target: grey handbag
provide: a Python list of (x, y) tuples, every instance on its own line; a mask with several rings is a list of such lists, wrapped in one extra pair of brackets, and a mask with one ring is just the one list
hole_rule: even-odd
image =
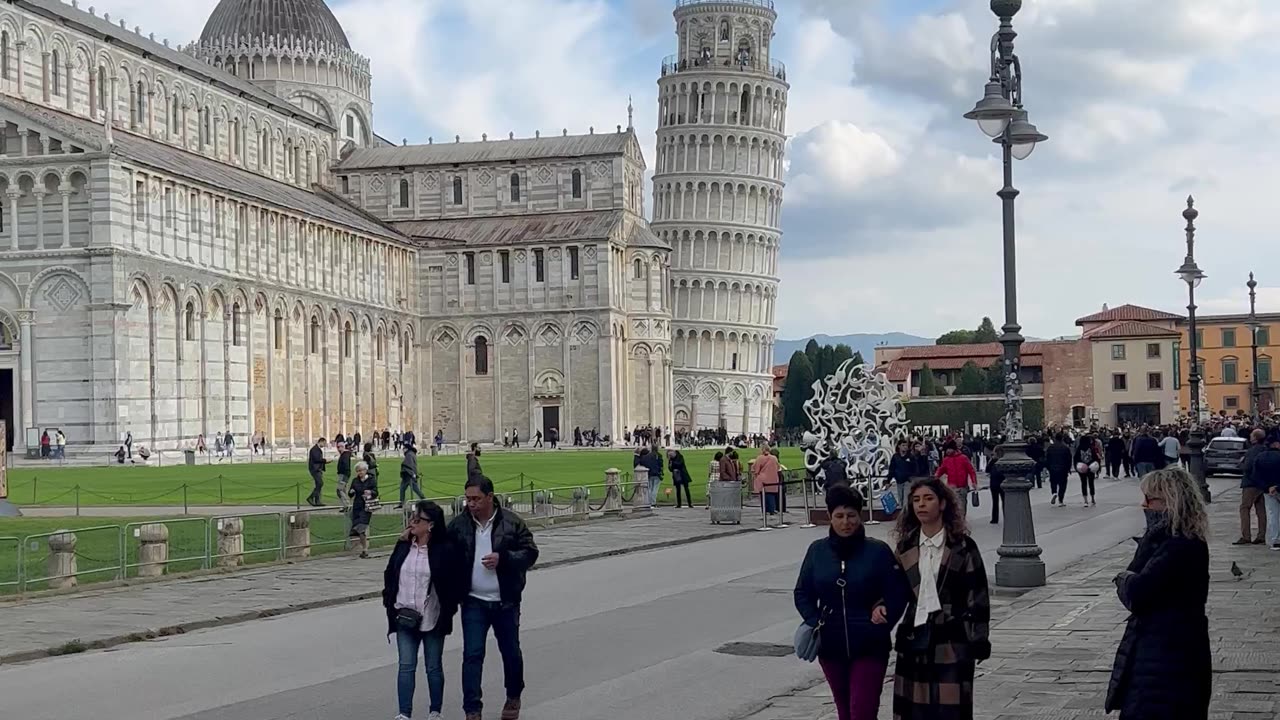
[(817, 626), (811, 626), (804, 622), (800, 624), (795, 633), (793, 641), (795, 653), (798, 658), (807, 662), (813, 662), (817, 658), (820, 646), (820, 630), (824, 623), (820, 620)]

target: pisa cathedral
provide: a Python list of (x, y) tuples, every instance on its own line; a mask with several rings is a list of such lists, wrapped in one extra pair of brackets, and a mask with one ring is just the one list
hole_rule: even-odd
[[(278, 446), (303, 446), (316, 436), (379, 429), (443, 430), (448, 441), (495, 441), (507, 430), (592, 429), (611, 436), (641, 424), (753, 432), (767, 427), (777, 258), (784, 79), (767, 60), (772, 13), (763, 0), (681, 0), (677, 22), (694, 7), (724, 16), (732, 40), (711, 50), (740, 64), (697, 71), (674, 64), (663, 80), (654, 225), (645, 217), (645, 162), (631, 124), (607, 132), (394, 145), (375, 134), (370, 63), (353, 49), (324, 0), (221, 0), (196, 43), (173, 47), (118, 18), (57, 0), (12, 0), (0, 7), (0, 375), (0, 417), (8, 422), (11, 449), (32, 447), (43, 429), (62, 428), (73, 451), (114, 447), (127, 432), (154, 448), (174, 448), (229, 429), (239, 440), (260, 431)], [(741, 78), (699, 97), (716, 126), (678, 107), (683, 74), (711, 84), (730, 71)]]

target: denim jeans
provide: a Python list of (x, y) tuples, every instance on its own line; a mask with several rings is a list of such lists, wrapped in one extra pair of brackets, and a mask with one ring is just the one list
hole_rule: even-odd
[(462, 669), (463, 711), (468, 714), (482, 712), (482, 682), (488, 631), (492, 628), (502, 659), (505, 689), (508, 698), (520, 698), (524, 689), (523, 660), (519, 640), (520, 606), (516, 603), (487, 602), (469, 598), (462, 604), (461, 621), (463, 636), (463, 665)]
[(430, 699), (429, 708), (431, 712), (441, 712), (443, 703), (445, 678), (442, 659), (445, 641), (445, 634), (436, 632), (424, 632), (402, 629), (397, 629), (397, 640), (399, 663), (398, 667), (397, 688), (399, 712), (407, 717), (412, 717), (412, 709), (416, 683), (416, 675), (419, 644), (423, 649)]
[(1156, 469), (1154, 463), (1146, 462), (1139, 462), (1135, 464), (1136, 473), (1139, 479), (1152, 472)]
[(1267, 493), (1264, 498), (1267, 520), (1267, 527), (1266, 540), (1268, 545), (1273, 545), (1280, 544), (1280, 496), (1275, 496)]
[(399, 488), (399, 501), (402, 506), (405, 500), (406, 490), (410, 490), (421, 500), (426, 499), (421, 488), (419, 479), (415, 477), (410, 477), (402, 475)]
[(654, 477), (650, 476), (648, 480), (649, 499), (650, 505), (656, 505), (658, 501), (658, 492), (662, 477)]

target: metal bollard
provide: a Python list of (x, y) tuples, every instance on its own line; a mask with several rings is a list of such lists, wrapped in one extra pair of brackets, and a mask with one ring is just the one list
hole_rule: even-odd
[(867, 485), (867, 495), (866, 502), (868, 514), (868, 518), (864, 524), (867, 525), (880, 525), (880, 521), (874, 519), (874, 502), (875, 504), (873, 482), (874, 478), (869, 478)]
[(762, 526), (756, 530), (761, 531), (768, 531), (772, 530), (768, 523), (768, 516), (766, 511), (765, 498), (765, 493), (763, 490), (760, 494), (760, 505), (762, 521)]
[(810, 501), (810, 485), (807, 478), (801, 481), (804, 506), (804, 522), (800, 527), (806, 529), (817, 527), (812, 521), (812, 515)]
[(775, 486), (778, 490), (778, 502), (779, 522), (776, 528), (787, 528), (789, 525), (786, 520), (786, 489), (787, 483), (780, 480), (779, 485)]

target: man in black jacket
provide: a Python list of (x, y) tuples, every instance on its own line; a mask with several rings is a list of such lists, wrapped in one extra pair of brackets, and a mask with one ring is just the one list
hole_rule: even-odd
[(1136, 475), (1141, 478), (1153, 471), (1162, 467), (1165, 460), (1165, 456), (1158, 443), (1148, 428), (1144, 427), (1138, 436), (1134, 438), (1131, 449)]
[(1071, 449), (1066, 443), (1066, 435), (1059, 432), (1055, 437), (1053, 442), (1045, 451), (1045, 467), (1049, 474), (1051, 496), (1051, 505), (1062, 505), (1070, 472), (1073, 464), (1073, 458)]
[(324, 472), (328, 461), (324, 458), (323, 449), (326, 443), (325, 438), (320, 437), (309, 451), (308, 464), (308, 471), (313, 480), (314, 486), (313, 492), (308, 496), (307, 503), (313, 506), (320, 506)]
[(463, 598), (461, 616), (464, 643), (462, 680), (463, 690), (463, 707), (467, 720), (481, 720), (483, 669), (488, 632), (492, 629), (502, 657), (507, 699), (501, 714), (502, 720), (518, 720), (524, 687), (523, 660), (519, 643), (520, 605), (528, 571), (537, 561), (539, 552), (531, 532), (520, 517), (496, 505), (492, 480), (482, 475), (468, 478), (465, 488), (467, 511), (455, 518), (449, 527), (449, 537), (458, 555), (459, 579), (459, 596)]

